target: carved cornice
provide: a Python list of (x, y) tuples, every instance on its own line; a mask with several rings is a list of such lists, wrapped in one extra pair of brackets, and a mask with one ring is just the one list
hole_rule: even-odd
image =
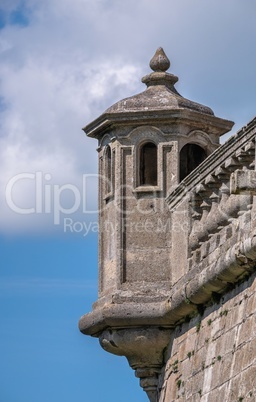
[(156, 124), (187, 124), (193, 129), (199, 129), (207, 132), (209, 131), (214, 134), (221, 135), (232, 129), (233, 122), (219, 118), (215, 116), (205, 114), (203, 120), (200, 112), (183, 108), (179, 109), (167, 110), (149, 110), (108, 113), (106, 112), (82, 129), (90, 137), (99, 139), (112, 128), (123, 126), (130, 126), (134, 127), (144, 125), (151, 125), (155, 126)]

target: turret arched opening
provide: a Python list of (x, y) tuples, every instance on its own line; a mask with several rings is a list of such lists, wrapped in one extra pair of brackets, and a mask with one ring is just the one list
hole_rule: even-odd
[(111, 149), (109, 145), (106, 146), (105, 157), (105, 162), (106, 180), (106, 192), (107, 194), (110, 193), (111, 189), (111, 185), (112, 177), (111, 172), (112, 164), (112, 160)]
[(200, 146), (196, 144), (192, 143), (188, 143), (181, 149), (180, 154), (180, 170), (179, 168), (180, 176), (180, 181), (181, 181), (189, 174), (200, 164), (202, 163), (204, 159), (206, 159), (207, 155), (206, 151)]
[(144, 144), (143, 144), (140, 150), (140, 185), (143, 186), (143, 185), (156, 186), (157, 184), (157, 146), (152, 142), (148, 142)]

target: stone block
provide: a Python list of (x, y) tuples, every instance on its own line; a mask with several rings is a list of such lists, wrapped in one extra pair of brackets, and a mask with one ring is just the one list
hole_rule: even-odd
[(237, 170), (231, 174), (230, 186), (230, 190), (231, 194), (245, 194), (256, 195), (256, 171), (252, 170)]

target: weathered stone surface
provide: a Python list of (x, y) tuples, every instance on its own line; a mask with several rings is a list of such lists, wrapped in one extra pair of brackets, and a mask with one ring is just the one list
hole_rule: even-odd
[(162, 370), (159, 383), (160, 393), (159, 402), (182, 400), (190, 402), (195, 401), (207, 401), (218, 402), (222, 400), (226, 402), (231, 402), (244, 400), (253, 401), (256, 394), (256, 357), (255, 353), (256, 343), (255, 325), (256, 321), (256, 312), (253, 306), (255, 302), (256, 275), (254, 273), (251, 278), (228, 293), (217, 303), (206, 309), (201, 317), (197, 317), (188, 324), (183, 324), (176, 328), (171, 337), (166, 358), (166, 364)]
[[(209, 108), (183, 98), (173, 86), (179, 78), (166, 72), (170, 62), (162, 49), (158, 49), (151, 62), (154, 72), (141, 79), (148, 86), (144, 92), (116, 103), (84, 129), (87, 135), (98, 139), (99, 165), (99, 297), (91, 312), (80, 318), (79, 327), (82, 333), (99, 337), (102, 347), (113, 354), (126, 356), (151, 402), (192, 401), (240, 401), (255, 394), (255, 338), (254, 334), (256, 305), (255, 294), (256, 248), (255, 148), (256, 118), (220, 147), (218, 138), (232, 127), (232, 122), (217, 118)], [(198, 163), (195, 148), (200, 154)], [(184, 171), (188, 175), (182, 180)], [(202, 155), (207, 158), (201, 163)]]
[(231, 176), (230, 186), (230, 190), (231, 194), (249, 194), (256, 195), (256, 171), (252, 170), (236, 170)]
[(166, 55), (163, 49), (161, 47), (157, 49), (155, 54), (151, 60), (150, 61), (150, 66), (153, 71), (157, 72), (162, 71), (164, 72), (169, 69), (170, 65), (170, 61)]

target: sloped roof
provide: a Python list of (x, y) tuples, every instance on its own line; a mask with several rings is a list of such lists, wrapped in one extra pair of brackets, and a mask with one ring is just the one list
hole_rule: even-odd
[(101, 115), (83, 128), (84, 132), (90, 137), (99, 138), (107, 131), (113, 127), (119, 125), (154, 124), (160, 121), (170, 124), (179, 121), (194, 127), (194, 129), (198, 128), (203, 129), (219, 136), (230, 130), (233, 126), (233, 122), (216, 117), (211, 109), (208, 107), (182, 97), (177, 91), (174, 86), (178, 79), (175, 75), (166, 72), (170, 65), (170, 61), (165, 54), (162, 48), (159, 48), (149, 63), (153, 72), (142, 78), (142, 82), (147, 85), (147, 89), (140, 93), (119, 101), (110, 107)]
[(142, 78), (142, 82), (146, 84), (148, 88), (143, 92), (119, 101), (105, 111), (105, 113), (110, 113), (142, 111), (174, 110), (181, 109), (189, 109), (210, 115), (214, 115), (213, 111), (208, 107), (182, 97), (177, 91), (173, 85), (179, 80), (175, 75), (166, 72), (170, 65), (170, 62), (162, 48), (158, 48), (150, 62), (150, 66), (154, 72)]

